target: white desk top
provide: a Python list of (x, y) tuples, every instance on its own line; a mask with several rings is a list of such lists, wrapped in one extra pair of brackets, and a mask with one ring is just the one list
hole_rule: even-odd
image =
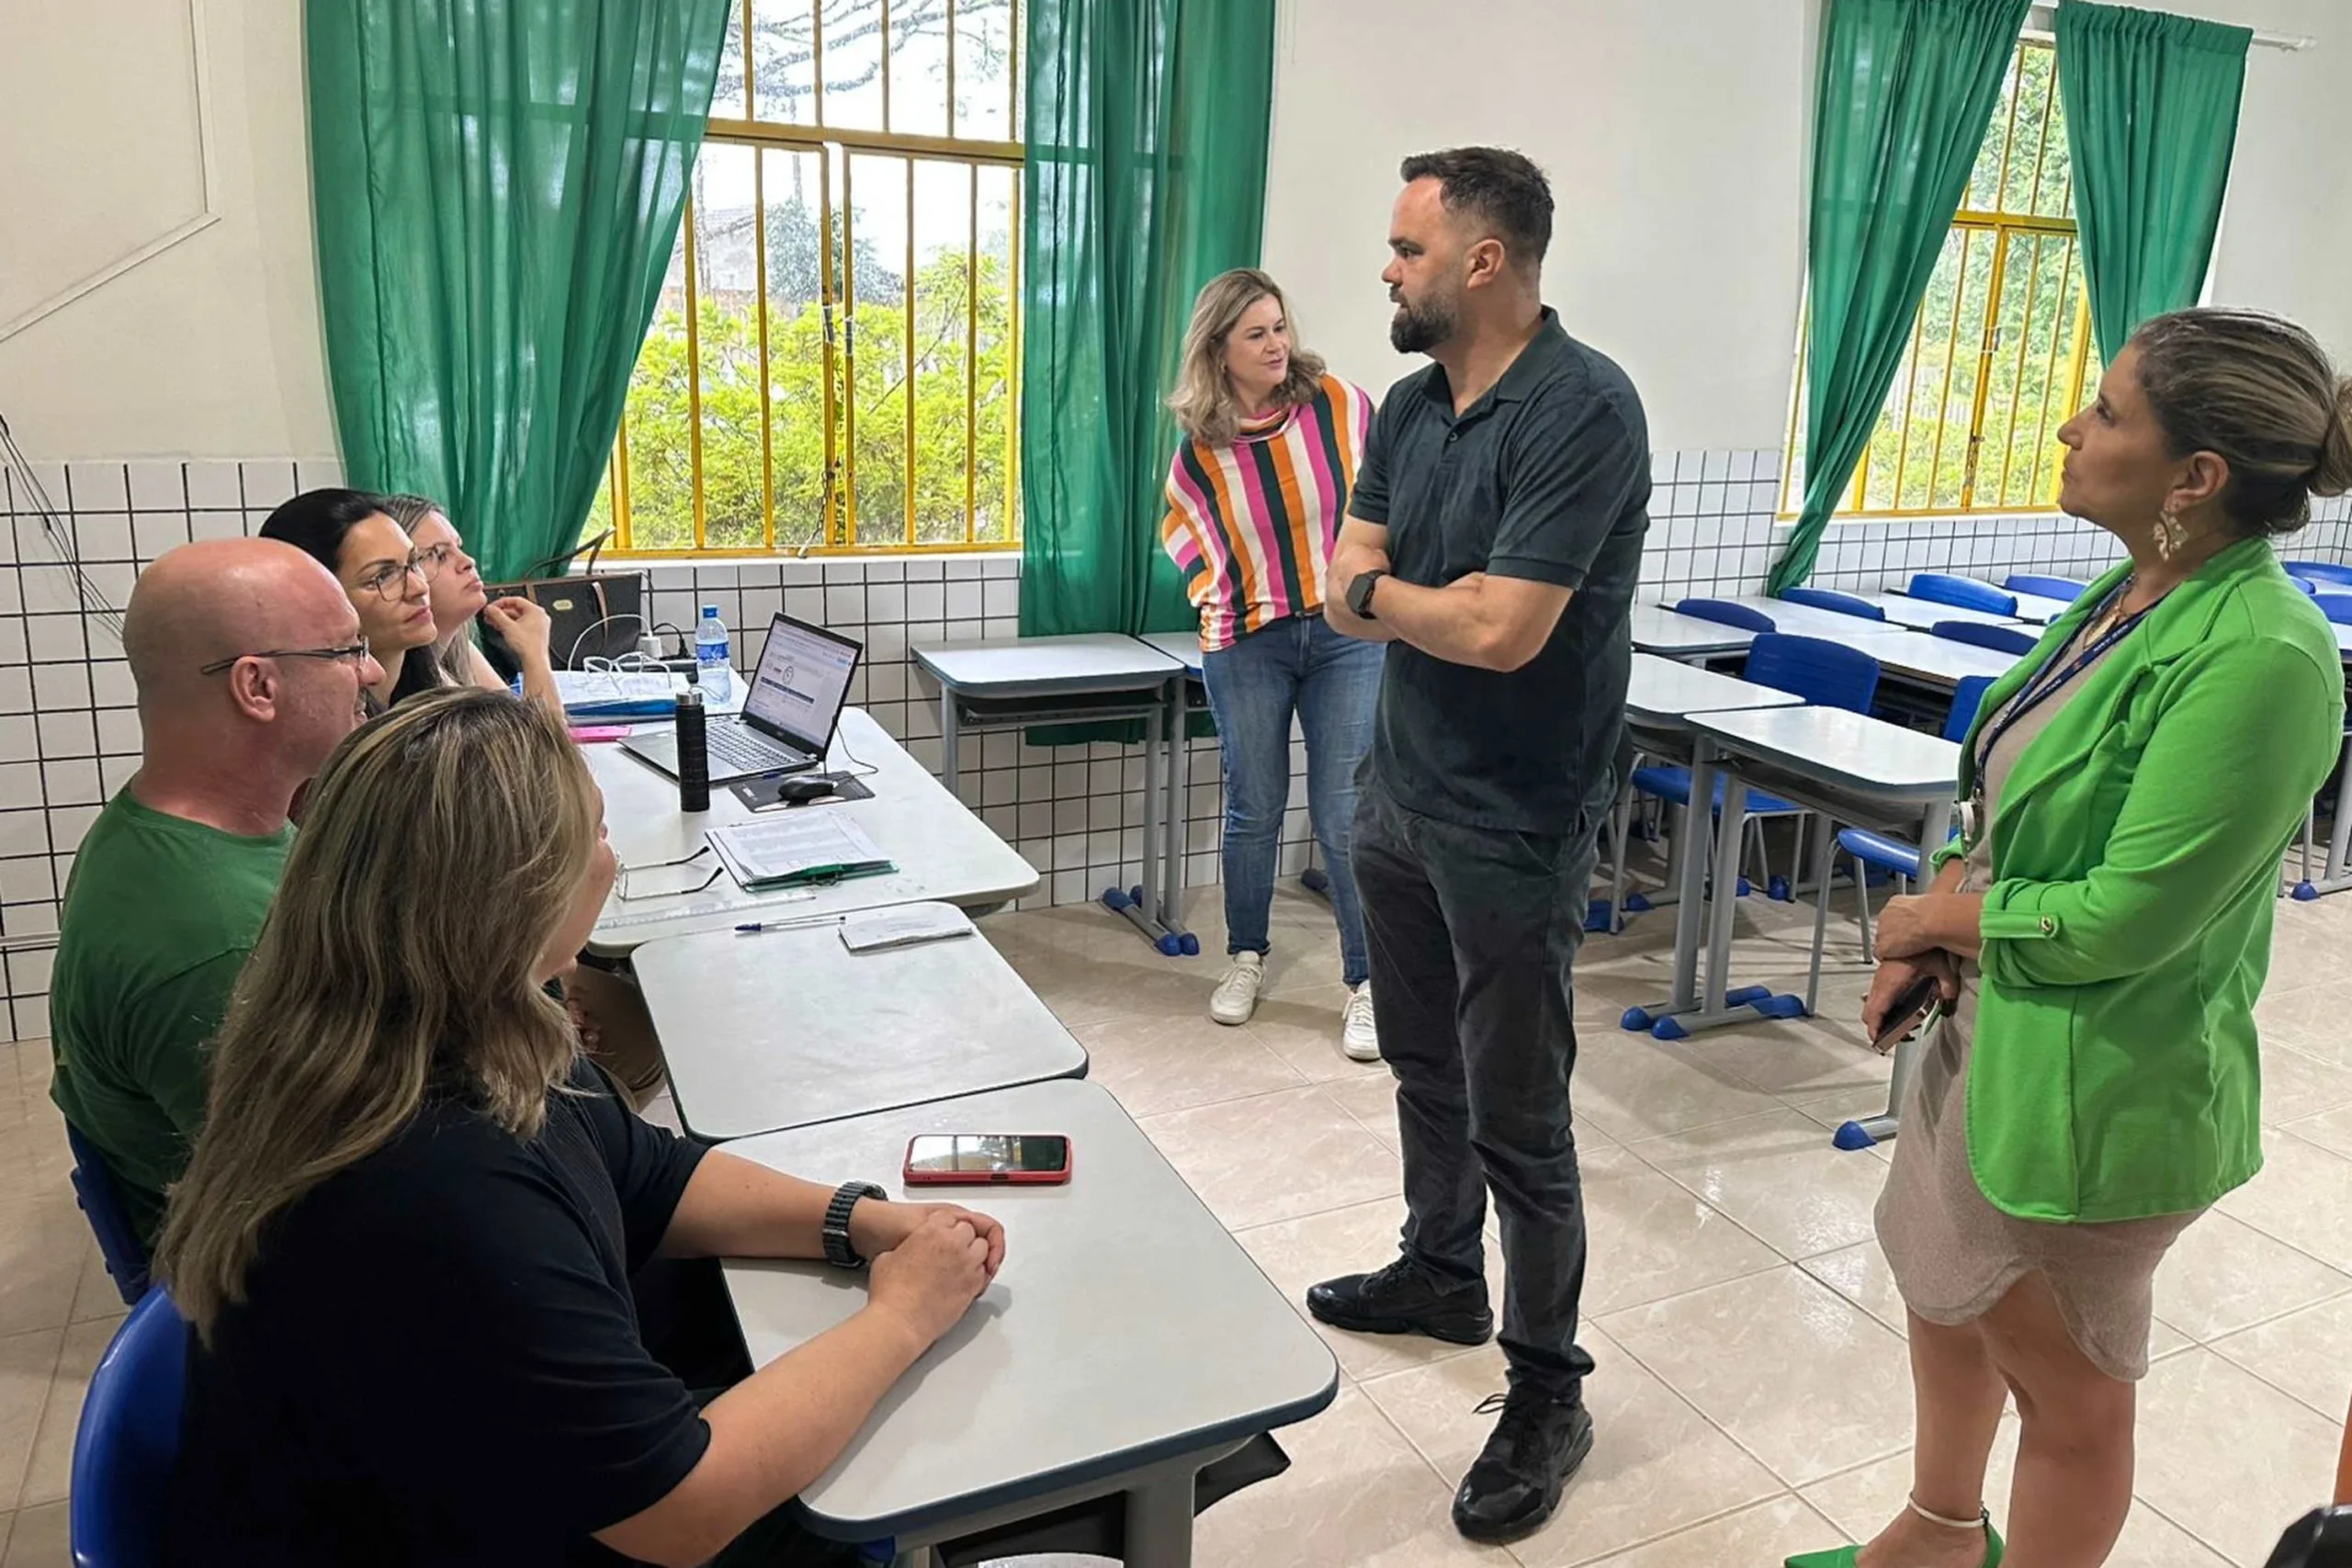
[(1673, 723), (1694, 712), (1801, 705), (1804, 700), (1794, 694), (1636, 650), (1633, 656), (1631, 679), (1626, 705), (1629, 716), (1640, 721)]
[(2352, 626), (2331, 623), (2331, 628), (2335, 634), (2343, 658), (2348, 662), (2352, 662)]
[(947, 642), (914, 647), (912, 656), (941, 684), (975, 698), (987, 699), (1102, 691), (1147, 690), (1173, 677), (1179, 662), (1136, 638), (1118, 634), (1080, 634), (1069, 636)]
[(1895, 626), (1924, 631), (1941, 622), (1960, 622), (1984, 625), (2018, 625), (2019, 617), (1957, 606), (1889, 592), (1859, 595), (1883, 610), (1888, 621)]
[(1087, 1054), (981, 934), (855, 954), (842, 944), (837, 923), (759, 933), (717, 931), (646, 942), (632, 955), (637, 976), (662, 1046), (681, 1120), (696, 1138), (724, 1140), (1085, 1072)]
[(1861, 635), (1886, 630), (1888, 624), (1860, 616), (1784, 601), (1763, 595), (1743, 595), (1727, 601), (1759, 612), (1771, 618), (1779, 633), (1808, 637), (1849, 644)]
[[(908, 1138), (919, 1133), (1063, 1134), (1071, 1139), (1073, 1179), (1064, 1186), (921, 1190), (1001, 1219), (1008, 1238), (1005, 1265), (967, 1317), (898, 1382), (839, 1461), (799, 1496), (817, 1532), (841, 1540), (895, 1537), (1246, 1438), (1317, 1415), (1337, 1393), (1333, 1354), (1103, 1089), (1082, 1081), (1059, 1080), (743, 1140), (727, 1150), (819, 1181), (872, 1179), (897, 1193)], [(763, 1366), (845, 1319), (866, 1301), (864, 1280), (817, 1263), (732, 1262), (724, 1274), (753, 1365)]]
[(2018, 656), (1914, 631), (1876, 627), (1849, 640), (1849, 645), (1879, 660), (1883, 671), (1936, 686), (1951, 687), (1969, 676), (2000, 677), (2017, 662)]
[(1734, 711), (1691, 715), (1690, 726), (1738, 756), (1756, 759), (1784, 772), (1867, 793), (1933, 799), (1939, 794), (1956, 795), (1961, 752), (1956, 744), (1837, 707), (1806, 706), (1792, 708)]
[[(847, 813), (900, 868), (888, 875), (850, 879), (825, 889), (752, 893), (723, 874), (714, 886), (694, 894), (622, 901), (616, 888), (589, 942), (594, 952), (616, 956), (656, 938), (728, 928), (739, 920), (796, 918), (930, 899), (978, 908), (1026, 895), (1038, 886), (1038, 872), (953, 796), (861, 708), (845, 709), (826, 766), (847, 772), (859, 762), (876, 770), (861, 780), (874, 793), (871, 799), (808, 808)], [(622, 865), (653, 865), (684, 857), (701, 845), (707, 829), (755, 818), (725, 784), (711, 787), (711, 809), (690, 819), (679, 811), (676, 782), (612, 743), (583, 748), (604, 793), (611, 841)], [(684, 883), (684, 870), (646, 874)]]
[(2046, 626), (2053, 622), (2072, 607), (2072, 602), (2052, 597), (2015, 592), (2018, 620), (2033, 626)]
[(1681, 659), (1738, 652), (1749, 647), (1755, 634), (1746, 629), (1682, 614), (1660, 605), (1636, 604), (1631, 610), (1632, 644), (1637, 649), (1669, 658)]
[(1156, 651), (1182, 664), (1189, 673), (1198, 676), (1203, 669), (1203, 654), (1197, 632), (1145, 633), (1136, 639)]

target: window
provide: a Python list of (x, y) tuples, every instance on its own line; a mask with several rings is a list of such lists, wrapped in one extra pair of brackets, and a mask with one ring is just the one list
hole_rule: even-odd
[[(2027, 39), (2017, 51), (1973, 172), (1920, 308), (1876, 429), (1838, 514), (1895, 516), (2026, 512), (2054, 507), (2061, 456), (2054, 433), (2079, 406), (2098, 374), (2071, 199), (2071, 167), (2052, 47), (2045, 39)], [(1803, 354), (1792, 417), (1782, 511), (1799, 511), (1804, 496)]]
[(641, 555), (834, 554), (1014, 547), (1020, 539), (1017, 459), (1023, 0), (736, 0), (710, 121), (666, 281), (632, 378), (620, 433), (586, 533), (612, 528), (616, 549)]

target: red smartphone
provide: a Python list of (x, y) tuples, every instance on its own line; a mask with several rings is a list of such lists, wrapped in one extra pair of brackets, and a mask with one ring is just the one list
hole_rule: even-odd
[(1060, 1135), (977, 1134), (922, 1134), (910, 1140), (902, 1178), (908, 1186), (1021, 1184), (1059, 1184), (1069, 1181), (1071, 1170), (1070, 1140)]

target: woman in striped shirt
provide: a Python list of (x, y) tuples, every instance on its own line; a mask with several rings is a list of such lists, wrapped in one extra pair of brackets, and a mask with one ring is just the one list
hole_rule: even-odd
[(1363, 931), (1351, 858), (1356, 770), (1369, 745), (1384, 649), (1335, 633), (1321, 617), (1326, 562), (1343, 513), (1372, 413), (1363, 389), (1326, 373), (1320, 358), (1293, 345), (1283, 294), (1266, 273), (1243, 267), (1214, 278), (1198, 297), (1184, 344), (1179, 383), (1168, 404), (1186, 436), (1171, 465), (1162, 539), (1200, 613), (1204, 686), (1221, 736), (1227, 813), (1223, 840), (1224, 891), (1231, 965), (1211, 998), (1212, 1018), (1235, 1026), (1250, 1018), (1264, 981), (1272, 890), (1291, 775), (1290, 740), (1295, 715), (1306, 740), (1311, 821), (1324, 854), (1348, 989), (1340, 1044), (1351, 1059), (1377, 1060)]

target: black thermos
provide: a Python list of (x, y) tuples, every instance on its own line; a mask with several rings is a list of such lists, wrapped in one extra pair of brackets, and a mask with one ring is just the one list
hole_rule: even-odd
[(702, 692), (692, 684), (677, 698), (675, 726), (681, 812), (695, 813), (708, 810), (710, 801), (707, 718)]

